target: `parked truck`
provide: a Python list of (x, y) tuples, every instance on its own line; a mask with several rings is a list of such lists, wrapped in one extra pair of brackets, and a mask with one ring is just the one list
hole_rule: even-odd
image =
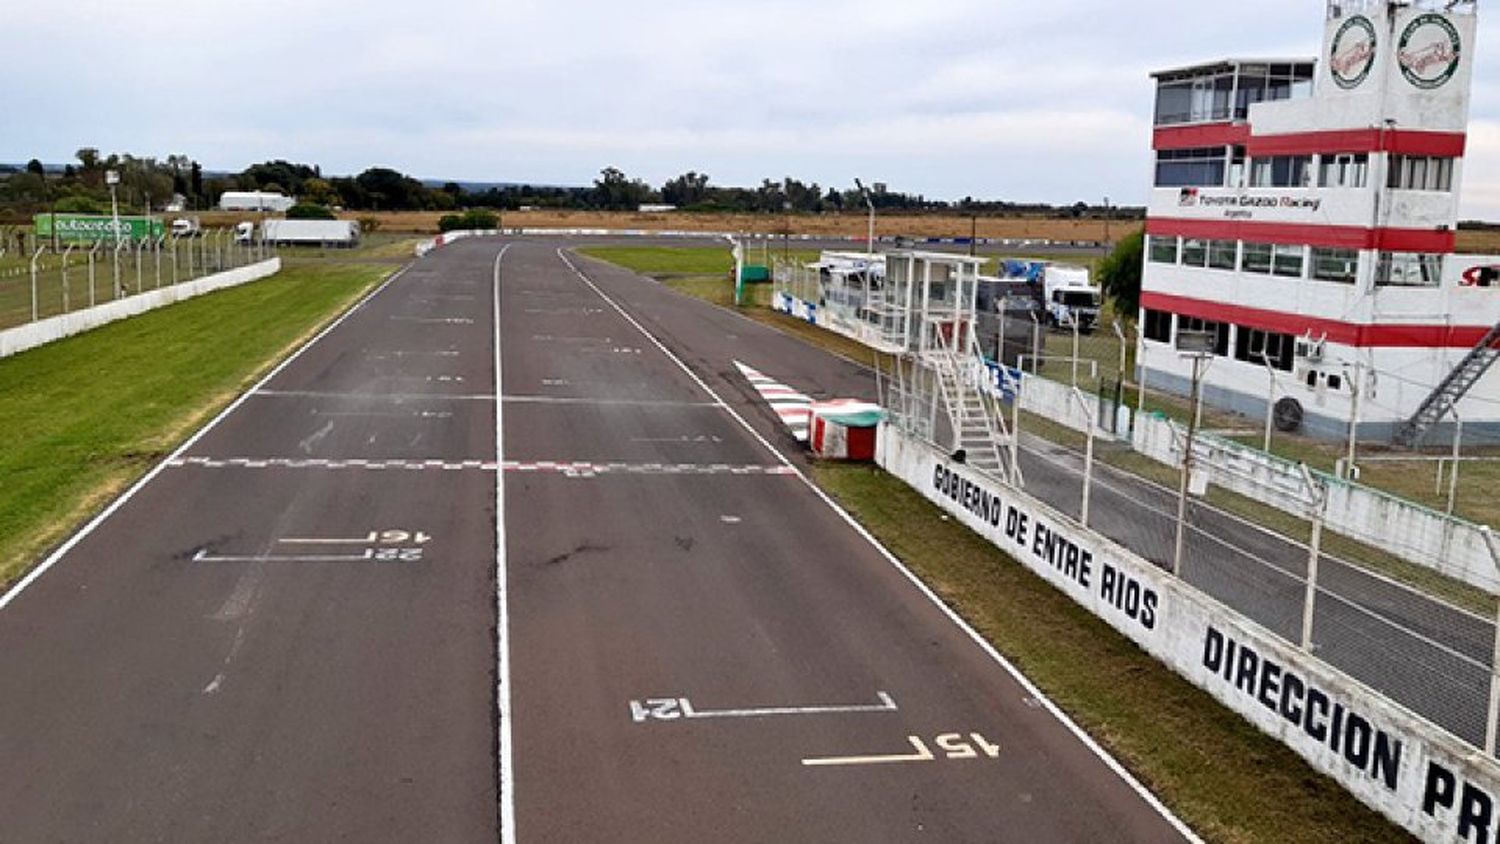
[(1081, 333), (1091, 333), (1098, 321), (1102, 299), (1100, 290), (1091, 285), (1088, 268), (1051, 262), (1005, 259), (1000, 262), (1001, 280), (1023, 280), (1037, 287), (1041, 296), (1045, 322), (1050, 326), (1070, 330), (1076, 326)]
[[(276, 245), (301, 245), (350, 248), (357, 245), (361, 237), (359, 222), (347, 220), (266, 220), (261, 225), (261, 240)], [(237, 229), (237, 240), (244, 233), (243, 241), (253, 239), (253, 226), (247, 231), (242, 223)]]

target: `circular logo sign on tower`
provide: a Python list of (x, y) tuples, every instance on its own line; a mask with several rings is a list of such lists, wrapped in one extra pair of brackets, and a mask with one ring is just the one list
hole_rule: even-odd
[(1401, 35), (1397, 51), (1397, 60), (1406, 79), (1417, 88), (1429, 90), (1441, 87), (1457, 72), (1461, 57), (1461, 40), (1458, 31), (1443, 15), (1428, 12), (1417, 17), (1410, 22)]
[(1375, 61), (1377, 45), (1376, 30), (1369, 19), (1361, 15), (1355, 15), (1347, 20), (1336, 32), (1330, 48), (1329, 67), (1333, 79), (1342, 89), (1355, 89), (1368, 77)]

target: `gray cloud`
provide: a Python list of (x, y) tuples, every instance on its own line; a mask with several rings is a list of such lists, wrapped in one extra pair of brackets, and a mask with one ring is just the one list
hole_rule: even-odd
[[(350, 172), (377, 163), (428, 176), (585, 184), (605, 164), (657, 182), (690, 168), (710, 172), (718, 183), (745, 183), (786, 175), (845, 186), (857, 175), (938, 197), (995, 196), (1063, 201), (1109, 196), (1122, 202), (1144, 202), (1149, 176), (1150, 70), (1229, 56), (1314, 55), (1324, 8), (1314, 0), (1262, 0), (1253, 4), (1060, 0), (1048, 3), (965, 0), (783, 0), (733, 4), (700, 0), (446, 2), (423, 5), (389, 0), (265, 0), (259, 3), (72, 0), (8, 10), (5, 86), (14, 119), (0, 138), (0, 158), (64, 160), (80, 145), (163, 155), (181, 151), (226, 170), (274, 156), (317, 162), (330, 172)], [(1482, 18), (1464, 213), (1500, 219), (1500, 92), (1485, 82), (1500, 78), (1500, 29)]]

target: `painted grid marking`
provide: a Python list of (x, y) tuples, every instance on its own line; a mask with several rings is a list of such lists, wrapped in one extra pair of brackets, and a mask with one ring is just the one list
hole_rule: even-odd
[(428, 470), (453, 471), (468, 470), (495, 471), (498, 467), (507, 472), (540, 473), (556, 473), (571, 477), (591, 477), (608, 474), (623, 475), (794, 475), (790, 467), (775, 464), (633, 463), (601, 463), (581, 461), (518, 461), (468, 460), (406, 459), (234, 458), (180, 457), (168, 461), (167, 466), (195, 468), (408, 470)]

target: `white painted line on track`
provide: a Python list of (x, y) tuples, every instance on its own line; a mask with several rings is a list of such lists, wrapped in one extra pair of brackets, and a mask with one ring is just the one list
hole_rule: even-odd
[(503, 401), (509, 403), (566, 404), (613, 406), (618, 405), (669, 408), (695, 407), (700, 408), (718, 408), (717, 404), (710, 402), (697, 402), (643, 399), (618, 399), (532, 395), (511, 395), (503, 397)]
[[(515, 778), (513, 767), (512, 711), (511, 690), (506, 537), (505, 527), (504, 472), (496, 472), (495, 489), (497, 641), (497, 749), (499, 816), (499, 835), (501, 844), (516, 844)], [(504, 464), (503, 435), (503, 391), (500, 295), (501, 262), (511, 244), (506, 244), (496, 253), (493, 268), (494, 380), (494, 406), (495, 428), (494, 463)]]
[(251, 397), (258, 398), (313, 398), (342, 399), (364, 401), (394, 401), (398, 402), (413, 401), (494, 401), (495, 396), (491, 394), (398, 393), (363, 393), (303, 391), (261, 390), (254, 393)]
[(0, 611), (4, 608), (119, 509), (166, 468), (232, 413), (246, 400), (314, 345), (321, 340), (407, 272), (413, 264), (408, 263), (325, 327), (268, 372), (248, 390), (235, 399), (109, 504), (102, 511), (76, 531), (24, 577), (0, 597)]
[[(191, 558), (195, 562), (218, 563), (253, 563), (308, 562), (370, 562), (377, 561), (375, 549), (366, 549), (362, 554), (354, 555), (266, 555), (222, 556), (209, 554), (207, 549), (201, 549)], [(407, 561), (393, 558), (385, 561), (394, 562), (403, 562)]]
[(679, 358), (583, 273), (560, 247), (556, 254), (574, 274), (651, 342), (758, 442), (792, 470), (795, 475), (821, 500), (900, 572), (952, 622), (1035, 699), (1077, 739), (1188, 841), (1202, 844), (1202, 839), (1064, 712), (1012, 663), (949, 606), (858, 521), (804, 474), (783, 454), (757, 431)]
[(894, 754), (859, 756), (813, 758), (805, 758), (800, 761), (805, 766), (841, 766), (898, 763), (931, 761), (935, 759), (934, 754), (918, 736), (908, 736), (909, 741), (917, 752), (906, 754)]

